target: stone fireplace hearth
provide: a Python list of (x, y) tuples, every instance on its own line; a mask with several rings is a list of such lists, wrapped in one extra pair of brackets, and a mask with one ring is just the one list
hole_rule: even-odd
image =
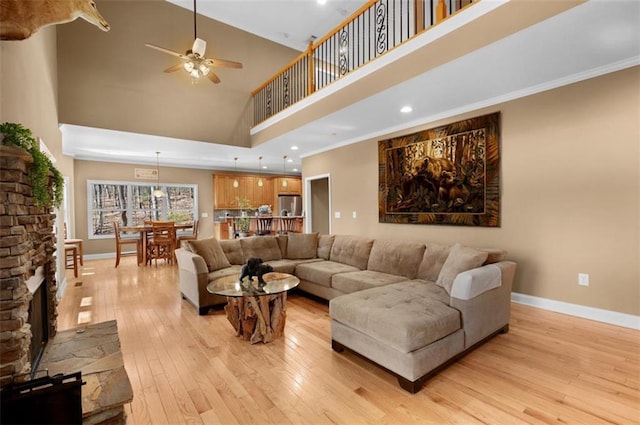
[[(56, 298), (57, 286), (55, 275), (56, 270), (54, 225), (55, 217), (50, 208), (35, 206), (27, 170), (32, 159), (28, 153), (20, 148), (0, 146), (0, 386), (4, 386), (17, 376), (22, 375), (21, 379), (28, 379), (33, 368), (32, 361), (38, 357), (42, 347), (36, 347), (32, 350), (32, 334), (43, 335), (50, 338), (56, 333), (57, 302)], [(46, 317), (29, 321), (29, 313), (35, 308)], [(32, 304), (33, 296), (39, 290), (44, 292), (42, 297)], [(43, 329), (31, 329), (37, 325)]]

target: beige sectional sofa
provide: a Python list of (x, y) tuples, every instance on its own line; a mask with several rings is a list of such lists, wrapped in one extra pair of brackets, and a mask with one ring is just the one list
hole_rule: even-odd
[(516, 267), (515, 263), (502, 260), (503, 252), (496, 250), (481, 250), (463, 246), (381, 239), (344, 235), (318, 235), (314, 233), (283, 236), (267, 236), (219, 241), (212, 239), (192, 241), (176, 251), (180, 275), (180, 290), (183, 296), (198, 308), (200, 314), (205, 314), (211, 306), (226, 303), (225, 299), (206, 292), (207, 284), (219, 277), (238, 273), (249, 257), (260, 257), (277, 271), (295, 274), (300, 280), (299, 288), (329, 301), (333, 349), (339, 352), (346, 347), (377, 363), (396, 375), (401, 386), (412, 393), (418, 391), (426, 379), (442, 367), (495, 334), (507, 331), (510, 317), (510, 294)]

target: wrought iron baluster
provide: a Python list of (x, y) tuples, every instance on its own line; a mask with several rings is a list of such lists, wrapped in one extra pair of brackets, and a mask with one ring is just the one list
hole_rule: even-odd
[(386, 22), (387, 10), (387, 6), (384, 2), (379, 2), (376, 6), (376, 56), (383, 53), (387, 50), (388, 37), (387, 36), (387, 26)]

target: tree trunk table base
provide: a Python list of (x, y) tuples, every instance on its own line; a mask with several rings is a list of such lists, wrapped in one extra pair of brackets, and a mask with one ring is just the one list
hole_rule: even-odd
[(268, 343), (283, 335), (286, 319), (286, 304), (287, 292), (282, 293), (256, 296), (227, 297), (228, 304), (224, 307), (228, 321), (230, 322), (236, 331), (236, 335), (254, 344), (259, 342)]

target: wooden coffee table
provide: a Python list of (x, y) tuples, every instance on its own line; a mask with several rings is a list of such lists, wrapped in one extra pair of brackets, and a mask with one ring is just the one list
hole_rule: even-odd
[(254, 344), (259, 342), (268, 343), (283, 335), (286, 319), (286, 305), (287, 291), (299, 285), (299, 279), (291, 274), (272, 272), (262, 276), (267, 285), (261, 287), (255, 277), (247, 287), (247, 279), (245, 279), (245, 287), (241, 287), (237, 274), (217, 279), (207, 286), (207, 290), (212, 293), (227, 297), (227, 304), (225, 308), (227, 318), (236, 330), (236, 335)]

